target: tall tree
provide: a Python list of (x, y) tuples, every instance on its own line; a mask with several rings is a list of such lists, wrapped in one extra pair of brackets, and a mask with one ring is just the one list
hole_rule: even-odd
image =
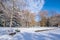
[(40, 14), (41, 19), (40, 24), (40, 26), (46, 26), (47, 19), (48, 13), (45, 9), (44, 11), (41, 11)]

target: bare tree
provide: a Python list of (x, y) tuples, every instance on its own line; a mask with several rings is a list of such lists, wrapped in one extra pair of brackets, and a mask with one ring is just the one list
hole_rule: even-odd
[(47, 19), (48, 13), (46, 10), (41, 12), (40, 13), (41, 21), (40, 22), (40, 26), (46, 26)]

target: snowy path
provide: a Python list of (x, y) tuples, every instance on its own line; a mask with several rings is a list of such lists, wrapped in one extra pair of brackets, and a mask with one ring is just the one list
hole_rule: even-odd
[[(33, 29), (35, 31), (35, 30), (45, 30), (45, 29), (51, 29), (51, 28), (37, 28), (36, 29), (35, 28), (34, 29), (33, 28), (31, 29), (31, 28), (27, 29), (26, 28), (21, 28), (21, 29), (19, 28), (20, 30), (22, 30), (22, 32), (18, 32), (18, 33), (16, 33), (14, 36), (8, 35), (9, 33), (7, 30), (10, 30), (11, 32), (16, 32), (14, 31), (16, 28), (13, 29), (9, 29), (9, 28), (0, 28), (0, 40), (60, 40), (60, 28), (54, 28), (54, 30), (44, 31), (43, 32), (33, 32)], [(53, 29), (53, 28), (52, 29)], [(31, 31), (30, 30), (31, 30)], [(29, 32), (30, 31), (30, 32)]]

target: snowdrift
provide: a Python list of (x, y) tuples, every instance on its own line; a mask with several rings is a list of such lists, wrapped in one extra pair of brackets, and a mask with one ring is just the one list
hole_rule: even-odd
[[(0, 40), (60, 40), (60, 28), (27, 28), (29, 29), (25, 28), (0, 28)], [(45, 30), (46, 29), (55, 29), (53, 30), (44, 31), (38, 32), (34, 32), (37, 30)], [(12, 36), (13, 35), (9, 35), (9, 33), (14, 33), (15, 31), (16, 33), (16, 34)], [(15, 30), (17, 29), (21, 31), (22, 32), (17, 32)], [(30, 32), (30, 30), (31, 30), (31, 31)]]

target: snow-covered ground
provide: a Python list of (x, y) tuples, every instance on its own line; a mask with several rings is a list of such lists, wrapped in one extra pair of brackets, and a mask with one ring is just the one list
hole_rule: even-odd
[[(35, 28), (0, 28), (0, 40), (60, 40), (60, 28), (56, 28), (56, 27), (54, 28), (54, 27), (40, 27), (40, 28), (37, 28), (35, 27)], [(9, 35), (10, 33), (13, 33), (16, 32), (16, 34), (12, 36), (12, 35)], [(20, 32), (17, 32), (15, 30), (20, 30)], [(38, 31), (38, 32), (35, 32), (35, 31)], [(47, 31), (46, 29), (48, 29)], [(39, 31), (38, 30), (39, 30)], [(43, 30), (43, 31), (42, 30)]]

